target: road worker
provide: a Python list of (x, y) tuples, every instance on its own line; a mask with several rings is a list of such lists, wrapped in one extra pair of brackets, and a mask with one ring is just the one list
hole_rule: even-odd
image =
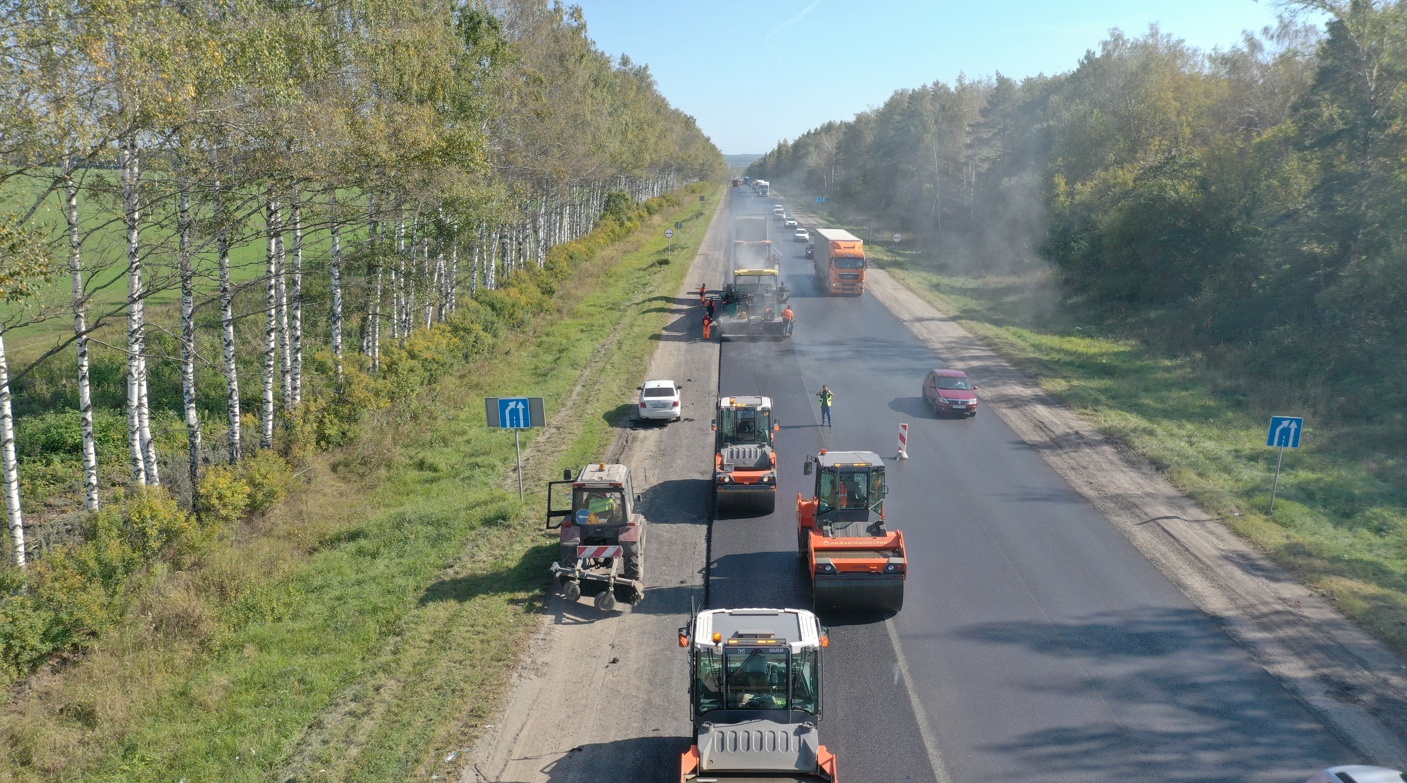
[(706, 313), (703, 317), (702, 322), (703, 338), (707, 341), (711, 340), (712, 319), (709, 314)]
[(791, 335), (793, 330), (795, 314), (788, 304), (781, 312), (781, 316), (783, 323), (783, 335)]

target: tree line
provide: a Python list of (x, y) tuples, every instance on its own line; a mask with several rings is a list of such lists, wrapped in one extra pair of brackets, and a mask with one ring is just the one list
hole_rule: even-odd
[[(541, 0), (333, 0), (292, 4), (254, 0), (167, 2), (159, 0), (0, 0), (0, 292), (0, 441), (11, 560), (22, 567), (28, 557), (13, 393), (40, 374), (71, 376), (80, 426), (84, 507), (97, 512), (103, 499), (92, 366), (96, 340), (109, 345), (120, 328), (127, 485), (163, 485), (151, 379), (164, 365), (178, 368), (186, 446), (180, 478), (194, 499), (212, 452), (202, 433), (212, 410), (220, 411), (220, 460), (236, 463), (249, 452), (274, 448), (280, 422), (296, 415), (314, 386), (335, 398), (351, 373), (381, 373), (386, 350), (444, 323), (477, 292), (496, 290), (517, 272), (547, 265), (549, 249), (587, 234), (605, 216), (723, 170), (722, 156), (690, 117), (668, 105), (645, 67), (607, 57), (589, 40), (581, 9)], [(66, 334), (11, 368), (3, 340), (58, 317), (72, 320)], [(148, 305), (164, 292), (180, 293), (170, 323), (148, 321)], [(212, 372), (221, 377), (218, 391), (198, 381)]]
[[(1334, 409), (1388, 422), (1407, 400), (1407, 183), (1403, 164), (1407, 143), (1407, 3), (1364, 0), (1302, 0), (1284, 5), (1280, 23), (1227, 49), (1201, 52), (1154, 28), (1137, 38), (1115, 31), (1067, 73), (1016, 80), (1001, 76), (897, 90), (884, 105), (847, 121), (831, 122), (779, 145), (751, 166), (748, 173), (828, 199), (830, 206), (858, 220), (877, 219), (932, 243), (946, 268), (980, 274), (1008, 274), (1052, 266), (1069, 300), (1181, 350), (1197, 351), (1277, 381), (1322, 377), (1333, 385)], [(1328, 20), (1320, 27), (1305, 22), (1305, 11)]]

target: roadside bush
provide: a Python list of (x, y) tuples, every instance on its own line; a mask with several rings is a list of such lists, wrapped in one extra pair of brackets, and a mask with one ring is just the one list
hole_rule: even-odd
[(242, 519), (250, 504), (250, 487), (236, 472), (232, 466), (220, 465), (207, 468), (199, 486), (197, 509), (202, 524), (208, 527), (231, 527)]
[(293, 480), (291, 468), (285, 460), (272, 451), (262, 450), (244, 458), (238, 465), (237, 476), (249, 487), (248, 513), (263, 513), (283, 498), (291, 487)]

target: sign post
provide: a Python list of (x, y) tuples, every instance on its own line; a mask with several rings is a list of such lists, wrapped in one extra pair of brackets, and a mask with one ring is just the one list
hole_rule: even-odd
[(666, 229), (664, 233), (667, 239), (670, 240), (668, 244), (667, 253), (672, 256), (672, 239), (674, 235), (674, 229)]
[(1274, 506), (1285, 448), (1299, 449), (1303, 425), (1303, 417), (1273, 416), (1270, 420), (1267, 442), (1267, 446), (1278, 447), (1279, 451), (1276, 470), (1269, 505), (1268, 513), (1273, 515)]
[(517, 469), (520, 501), (524, 499), (524, 492), (519, 431), (542, 426), (545, 422), (543, 397), (517, 397), (511, 398), (485, 397), (487, 425), (491, 428), (514, 430), (516, 463)]

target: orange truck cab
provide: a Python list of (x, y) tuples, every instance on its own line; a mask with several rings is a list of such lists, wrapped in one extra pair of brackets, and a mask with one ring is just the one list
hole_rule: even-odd
[(838, 229), (815, 229), (812, 233), (815, 246), (813, 256), (814, 272), (823, 289), (833, 295), (860, 295), (864, 292), (867, 262), (863, 246), (863, 241), (846, 231)]

